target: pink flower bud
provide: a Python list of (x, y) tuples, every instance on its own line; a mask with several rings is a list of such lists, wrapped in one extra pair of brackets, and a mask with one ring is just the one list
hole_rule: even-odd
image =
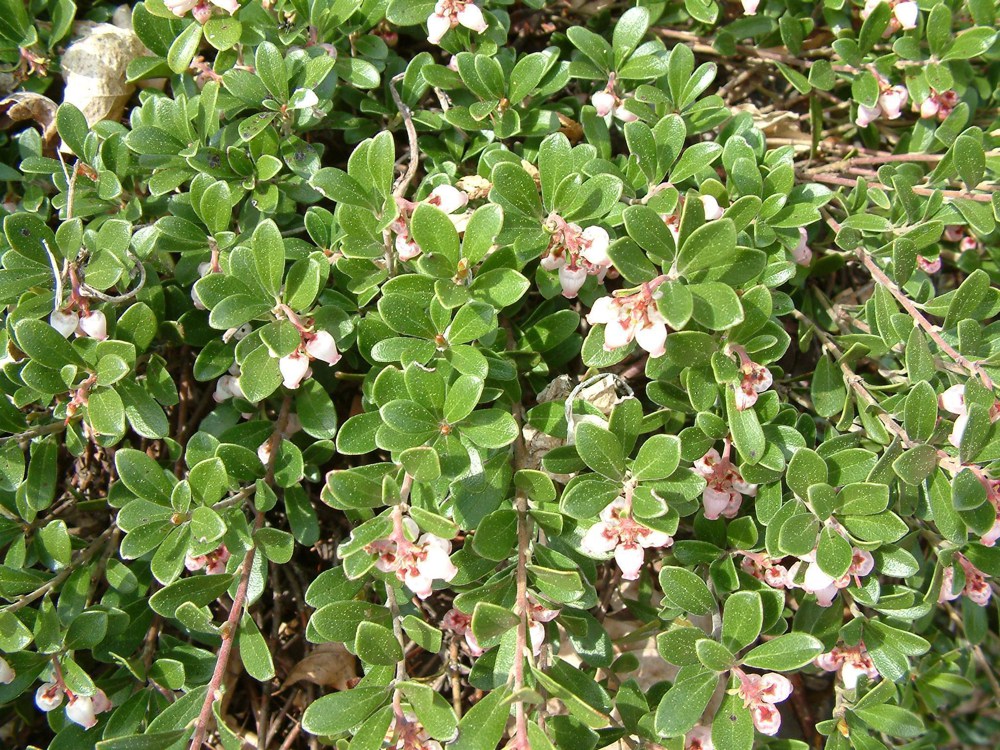
[(798, 245), (792, 251), (793, 258), (796, 264), (803, 266), (810, 266), (813, 255), (811, 248), (807, 245), (808, 237), (807, 230), (803, 227), (799, 228), (800, 237)]
[(166, 8), (177, 16), (182, 17), (188, 12), (195, 8), (198, 3), (198, 0), (164, 0), (164, 4)]
[(49, 319), (50, 325), (58, 331), (64, 338), (68, 338), (72, 334), (78, 329), (80, 320), (78, 315), (74, 312), (65, 312), (56, 310), (52, 312)]
[(869, 107), (865, 105), (859, 105), (858, 112), (855, 122), (858, 127), (866, 127), (872, 122), (878, 119), (882, 113), (881, 109), (877, 104), (873, 107)]
[(98, 310), (85, 312), (80, 317), (78, 334), (90, 337), (100, 341), (107, 339), (107, 321), (103, 312)]
[(257, 449), (257, 454), (259, 459), (263, 465), (267, 466), (270, 461), (272, 452), (270, 439), (263, 442)]
[(931, 95), (922, 102), (920, 106), (920, 114), (921, 118), (932, 118), (936, 116), (940, 108), (940, 104), (934, 95)]
[(84, 727), (85, 729), (89, 729), (96, 725), (95, 711), (93, 701), (90, 697), (71, 694), (66, 709), (66, 716), (73, 722)]
[(486, 31), (488, 27), (487, 23), (480, 8), (470, 2), (457, 11), (457, 17), (459, 24), (469, 29), (478, 33), (482, 33)]
[(756, 15), (760, 2), (760, 0), (741, 0), (744, 12), (744, 15)]
[(901, 116), (903, 107), (908, 100), (908, 92), (904, 85), (896, 85), (883, 92), (880, 96), (879, 101), (879, 105), (887, 119), (893, 120), (897, 119)]
[(428, 34), (427, 38), (430, 43), (435, 45), (439, 44), (445, 35), (451, 28), (451, 20), (439, 12), (435, 12), (430, 15), (427, 20)]
[(706, 220), (713, 221), (722, 218), (724, 212), (720, 206), (716, 198), (710, 195), (701, 195), (700, 199), (703, 205)]
[(594, 93), (591, 98), (591, 102), (597, 111), (597, 116), (604, 117), (612, 113), (616, 106), (617, 100), (615, 96), (606, 90), (602, 90)]
[(340, 360), (342, 355), (338, 352), (335, 340), (331, 334), (325, 331), (317, 331), (307, 343), (305, 347), (307, 352), (312, 358), (321, 360), (331, 365), (335, 365)]
[(919, 15), (919, 7), (916, 1), (910, 0), (904, 0), (904, 2), (898, 2), (893, 8), (893, 14), (895, 18), (899, 23), (902, 29), (909, 30), (916, 28)]
[(10, 684), (15, 679), (16, 675), (15, 671), (4, 658), (0, 657), (0, 684)]
[(192, 10), (192, 15), (197, 22), (203, 25), (212, 18), (213, 13), (211, 6), (206, 2), (199, 2)]
[(283, 378), (284, 387), (291, 389), (297, 389), (310, 372), (309, 359), (307, 355), (299, 351), (295, 352), (279, 359), (279, 369)]

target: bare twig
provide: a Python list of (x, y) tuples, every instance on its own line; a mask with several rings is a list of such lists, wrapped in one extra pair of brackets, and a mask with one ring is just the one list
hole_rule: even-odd
[(972, 375), (980, 378), (987, 389), (992, 391), (993, 386), (992, 380), (982, 367), (976, 363), (969, 360), (943, 339), (938, 330), (920, 311), (916, 306), (882, 270), (862, 247), (857, 247), (856, 252), (857, 256), (879, 284), (886, 288), (920, 327), (924, 329), (940, 350), (950, 357)]
[(23, 596), (14, 602), (0, 610), (7, 613), (12, 613), (30, 604), (59, 586), (74, 572), (82, 565), (86, 563), (101, 551), (108, 540), (118, 531), (117, 526), (111, 525), (85, 549), (77, 554), (75, 558), (52, 578), (33, 591)]
[(405, 73), (400, 73), (389, 80), (389, 87), (393, 100), (402, 116), (407, 134), (409, 146), (409, 160), (407, 168), (396, 184), (392, 194), (401, 198), (406, 192), (416, 172), (419, 159), (419, 153), (416, 130), (412, 118), (412, 114), (409, 108), (403, 101), (396, 88), (396, 83), (405, 77)]
[[(226, 621), (220, 629), (222, 640), (213, 673), (195, 728), (189, 748), (193, 750), (201, 750), (205, 742), (214, 702), (221, 697), (219, 693), (245, 604), (249, 582), (256, 553), (256, 546), (252, 543), (244, 557), (241, 567), (240, 578), (231, 608)], [(265, 479), (268, 484), (273, 482), (278, 450), (282, 434), (286, 427), (290, 411), (291, 397), (285, 397), (280, 412), (269, 442), (270, 454)], [(254, 525), (254, 531), (258, 530), (264, 523), (264, 513), (257, 512)]]
[[(863, 379), (854, 372), (848, 364), (843, 361), (843, 354), (831, 336), (823, 330), (810, 318), (798, 310), (793, 310), (793, 316), (807, 325), (819, 338), (823, 349), (835, 359), (843, 374), (845, 381), (865, 406), (874, 407), (877, 411), (877, 417), (891, 434), (897, 437), (905, 447), (910, 448), (920, 444), (910, 438), (902, 426), (884, 409), (867, 388)], [(960, 472), (965, 466), (957, 459), (938, 449), (937, 454), (939, 466), (954, 473)]]

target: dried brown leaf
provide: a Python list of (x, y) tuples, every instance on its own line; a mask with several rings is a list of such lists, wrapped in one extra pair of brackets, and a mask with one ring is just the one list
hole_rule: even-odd
[(293, 667), (282, 685), (281, 690), (296, 682), (305, 681), (324, 687), (332, 687), (338, 690), (346, 690), (358, 676), (356, 660), (341, 643), (324, 643), (318, 645)]

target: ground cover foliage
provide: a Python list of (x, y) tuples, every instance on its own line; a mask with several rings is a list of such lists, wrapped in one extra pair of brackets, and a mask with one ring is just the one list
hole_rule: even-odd
[(3, 0), (0, 10), (0, 173), (6, 185), (0, 255), (0, 736), (5, 747), (124, 750), (276, 748), (802, 750), (990, 747), (1000, 732), (996, 582), (1000, 572), (1000, 323), (998, 5), (992, 0), (741, 0), (249, 0), (150, 0), (130, 6), (55, 0)]

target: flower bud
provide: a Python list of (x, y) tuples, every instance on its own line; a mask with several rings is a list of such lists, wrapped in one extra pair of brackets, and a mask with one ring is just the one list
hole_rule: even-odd
[(317, 331), (307, 343), (305, 347), (307, 352), (312, 358), (321, 360), (331, 365), (335, 365), (340, 360), (342, 356), (337, 349), (336, 343), (332, 335), (325, 331)]
[(87, 311), (81, 315), (79, 324), (78, 333), (85, 336), (93, 338), (100, 341), (107, 339), (107, 321), (103, 312), (98, 311)]
[(95, 711), (92, 698), (85, 696), (71, 695), (66, 710), (66, 716), (73, 722), (87, 729), (89, 729), (96, 725)]
[(10, 684), (15, 679), (16, 675), (15, 671), (4, 658), (0, 657), (0, 684)]
[(79, 317), (76, 313), (71, 311), (66, 312), (55, 310), (50, 316), (49, 323), (66, 339), (77, 330), (80, 322)]
[(297, 389), (310, 372), (309, 359), (307, 355), (299, 351), (295, 352), (279, 359), (279, 369), (283, 378), (284, 387), (291, 389)]

